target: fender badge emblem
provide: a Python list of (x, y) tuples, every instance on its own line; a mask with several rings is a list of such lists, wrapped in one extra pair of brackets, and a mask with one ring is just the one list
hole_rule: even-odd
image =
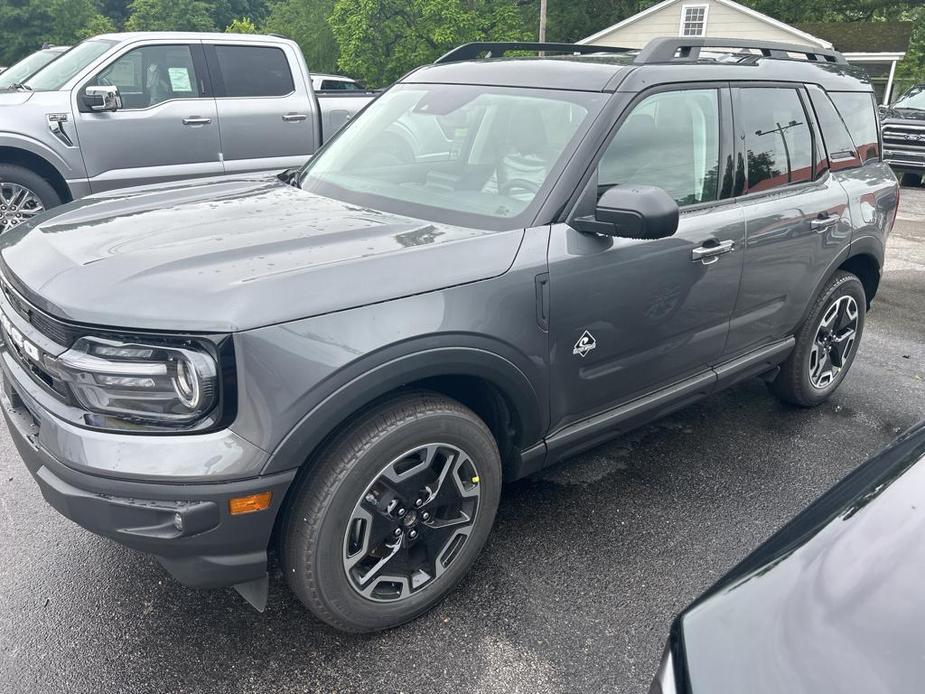
[(577, 355), (583, 358), (591, 351), (596, 348), (596, 339), (586, 329), (575, 345), (572, 351), (573, 355)]

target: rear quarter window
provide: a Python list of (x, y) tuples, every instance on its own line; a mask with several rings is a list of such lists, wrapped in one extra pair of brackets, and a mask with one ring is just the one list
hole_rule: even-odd
[(808, 89), (812, 105), (818, 122), (821, 129), (830, 168), (835, 171), (856, 166), (861, 163), (857, 153), (856, 146), (845, 123), (830, 99), (822, 89), (810, 85)]
[(224, 97), (263, 97), (282, 96), (294, 92), (294, 84), (288, 61), (284, 52), (280, 48), (256, 46), (218, 46), (214, 47), (224, 84)]
[(862, 162), (880, 158), (880, 151), (876, 108), (872, 94), (868, 92), (828, 92), (831, 99), (848, 128)]

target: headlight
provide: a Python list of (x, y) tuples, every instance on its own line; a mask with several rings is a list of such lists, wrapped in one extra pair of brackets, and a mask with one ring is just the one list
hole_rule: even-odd
[(56, 358), (45, 357), (45, 366), (68, 385), (78, 403), (87, 410), (130, 422), (172, 426), (189, 425), (209, 413), (216, 404), (218, 396), (218, 372), (215, 358), (195, 345), (173, 346), (119, 342), (95, 337), (82, 337), (66, 352)]

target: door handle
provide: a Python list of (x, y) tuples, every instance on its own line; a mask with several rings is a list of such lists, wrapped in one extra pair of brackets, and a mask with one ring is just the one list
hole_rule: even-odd
[(820, 216), (810, 221), (810, 228), (818, 233), (821, 233), (827, 229), (839, 223), (840, 217), (833, 215), (820, 215)]
[(207, 118), (195, 116), (191, 116), (183, 119), (183, 124), (189, 126), (198, 126), (207, 125), (211, 123), (211, 118)]
[(719, 256), (732, 252), (735, 248), (735, 244), (733, 240), (727, 240), (722, 242), (716, 242), (701, 246), (692, 250), (691, 255), (692, 262), (700, 262), (705, 265), (709, 265), (719, 260)]
[(282, 120), (286, 122), (295, 122), (304, 121), (308, 118), (306, 114), (292, 113), (282, 115)]

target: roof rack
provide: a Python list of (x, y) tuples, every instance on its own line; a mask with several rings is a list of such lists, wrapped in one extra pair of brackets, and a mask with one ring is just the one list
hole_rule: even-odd
[(460, 46), (450, 51), (436, 60), (434, 64), (439, 64), (486, 58), (498, 58), (511, 51), (523, 51), (550, 52), (574, 54), (593, 54), (597, 53), (622, 54), (638, 50), (624, 47), (588, 45), (581, 44), (526, 42), (472, 42)]
[(805, 45), (752, 40), (702, 37), (665, 37), (651, 39), (634, 60), (635, 64), (669, 63), (674, 62), (693, 62), (699, 60), (701, 48), (728, 48), (746, 50), (758, 50), (766, 58), (789, 60), (793, 58), (791, 54), (799, 54), (809, 61), (837, 64), (848, 64), (843, 55), (833, 49), (826, 49)]

